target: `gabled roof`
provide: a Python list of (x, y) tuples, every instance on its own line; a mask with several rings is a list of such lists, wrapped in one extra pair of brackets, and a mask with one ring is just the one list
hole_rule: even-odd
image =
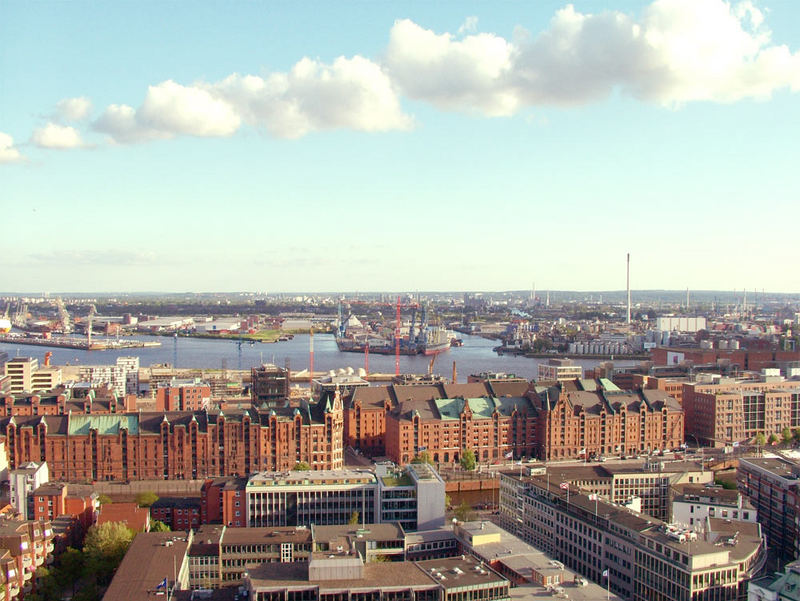
[(354, 390), (350, 398), (349, 406), (351, 406), (357, 401), (361, 402), (363, 406), (368, 407), (383, 408), (387, 400), (393, 405), (397, 404), (393, 392), (393, 387), (389, 386), (371, 386), (369, 387), (359, 387)]
[(492, 395), (496, 397), (521, 397), (525, 396), (530, 385), (526, 382), (495, 380), (491, 380), (487, 382)]

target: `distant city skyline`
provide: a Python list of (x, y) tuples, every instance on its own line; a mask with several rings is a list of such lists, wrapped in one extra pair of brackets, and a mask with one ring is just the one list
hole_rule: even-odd
[(796, 142), (800, 135), (800, 4), (785, 1), (655, 0), (650, 2), (604, 1), (521, 3), (177, 3), (4, 2), (0, 22), (0, 196), (4, 227), (0, 287), (9, 291), (272, 290), (527, 290), (619, 290), (625, 288), (625, 255), (631, 253), (631, 289), (800, 291), (798, 270)]

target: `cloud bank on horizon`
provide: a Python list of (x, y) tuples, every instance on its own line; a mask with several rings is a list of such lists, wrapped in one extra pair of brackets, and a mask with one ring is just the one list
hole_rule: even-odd
[[(674, 109), (691, 102), (731, 103), (744, 99), (768, 99), (776, 90), (800, 91), (800, 52), (774, 43), (761, 11), (749, 0), (733, 3), (722, 0), (656, 0), (644, 8), (638, 20), (622, 12), (580, 13), (570, 4), (556, 12), (545, 30), (535, 35), (518, 26), (510, 40), (492, 33), (480, 33), (478, 19), (469, 16), (456, 33), (437, 33), (405, 18), (395, 22), (389, 33), (389, 41), (381, 58), (339, 57), (330, 64), (304, 57), (287, 72), (274, 72), (264, 76), (232, 74), (219, 81), (184, 84), (169, 80), (148, 86), (141, 105), (111, 104), (91, 121), (92, 102), (86, 97), (64, 99), (57, 104), (53, 120), (33, 132), (30, 143), (41, 148), (62, 149), (85, 147), (80, 130), (66, 122), (82, 123), (87, 132), (105, 133), (112, 144), (133, 144), (179, 136), (226, 137), (235, 134), (245, 124), (277, 138), (298, 138), (316, 131), (346, 129), (368, 133), (412, 129), (416, 122), (401, 106), (404, 98), (432, 105), (440, 110), (490, 117), (511, 117), (526, 109), (547, 106), (570, 107), (600, 102), (617, 92), (647, 103)], [(15, 162), (24, 159), (11, 137), (0, 131), (0, 162)]]

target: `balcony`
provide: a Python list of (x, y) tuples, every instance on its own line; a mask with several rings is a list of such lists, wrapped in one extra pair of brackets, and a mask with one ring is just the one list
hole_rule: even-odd
[(48, 541), (45, 546), (45, 549), (47, 553), (52, 553), (54, 550), (54, 544), (52, 541)]
[(26, 555), (22, 557), (22, 562), (24, 567), (27, 568), (31, 566), (33, 562), (33, 561), (32, 557), (30, 555)]

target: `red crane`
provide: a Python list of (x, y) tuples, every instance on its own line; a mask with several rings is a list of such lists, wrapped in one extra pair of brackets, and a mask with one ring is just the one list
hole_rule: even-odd
[(401, 301), (400, 296), (397, 297), (396, 318), (395, 341), (395, 376), (399, 376), (400, 372), (399, 363), (400, 365), (400, 339), (401, 317)]
[[(396, 323), (394, 335), (395, 341), (395, 375), (399, 377), (400, 371), (400, 343), (401, 337), (400, 333), (401, 329), (401, 308), (419, 308), (419, 304), (415, 302), (407, 303), (402, 303), (399, 295), (396, 302)], [(392, 303), (380, 302), (374, 302), (366, 300), (346, 300), (342, 302), (352, 305), (379, 306), (392, 306)], [(368, 349), (365, 348), (365, 368), (368, 373)]]

